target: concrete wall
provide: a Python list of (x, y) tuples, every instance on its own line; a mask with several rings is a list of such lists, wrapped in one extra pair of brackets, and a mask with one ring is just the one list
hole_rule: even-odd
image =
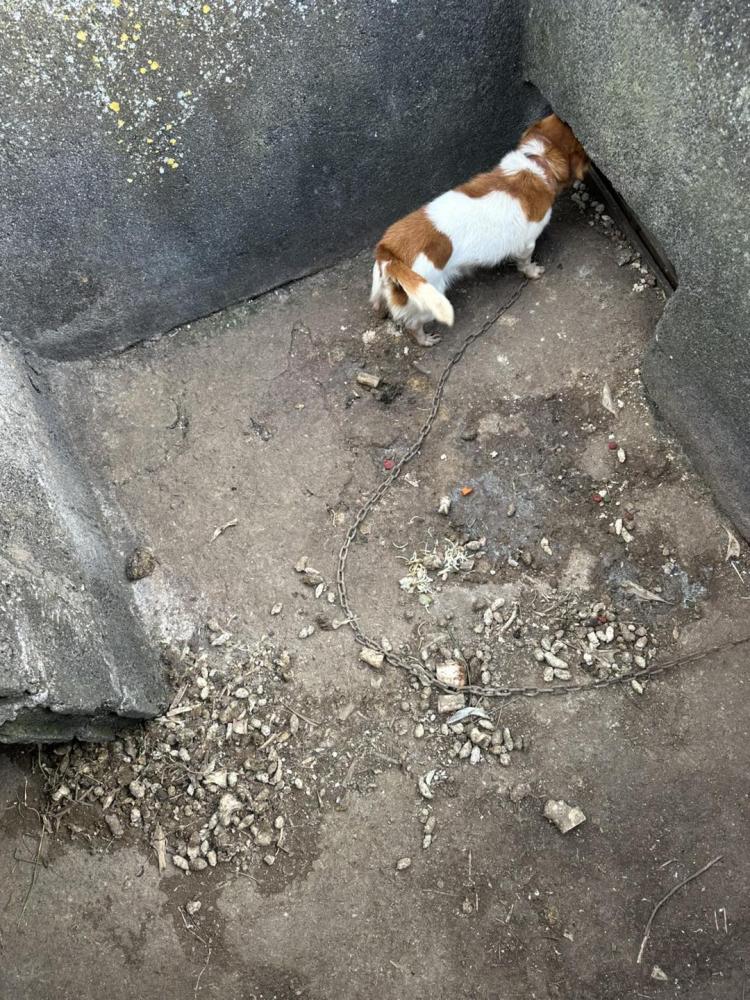
[(669, 420), (740, 530), (750, 539), (750, 324), (750, 168), (750, 7), (742, 0), (530, 0), (525, 41), (525, 70), (561, 115), (568, 119), (595, 160), (662, 245), (678, 271), (679, 289), (669, 302), (643, 367), (647, 388), (659, 411)]
[(222, 0), (101, 0), (0, 0), (0, 256), (0, 331), (48, 357), (67, 358), (122, 347), (290, 279), (362, 247), (395, 215), (495, 160), (542, 106), (539, 96), (519, 78), (523, 0)]

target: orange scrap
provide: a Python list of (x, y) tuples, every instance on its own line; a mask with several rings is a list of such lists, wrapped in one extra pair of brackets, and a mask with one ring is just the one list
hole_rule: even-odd
[(474, 491), (472, 487), (464, 486), (466, 487), (462, 487), (461, 491), (461, 495), (465, 497), (471, 495)]

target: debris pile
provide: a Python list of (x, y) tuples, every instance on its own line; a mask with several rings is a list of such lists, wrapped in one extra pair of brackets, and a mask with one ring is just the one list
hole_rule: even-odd
[(290, 796), (311, 795), (310, 780), (302, 779), (301, 738), (310, 723), (285, 704), (282, 691), (291, 677), (291, 654), (264, 641), (250, 648), (234, 641), (230, 633), (211, 622), (204, 650), (190, 646), (166, 651), (177, 692), (165, 716), (106, 746), (68, 745), (50, 751), (45, 768), (53, 805), (52, 818), (58, 825), (64, 816), (70, 834), (86, 835), (86, 829), (77, 825), (76, 805), (91, 808), (113, 838), (120, 839), (129, 828), (139, 831), (152, 846), (162, 869), (169, 861), (187, 874), (228, 862), (245, 871), (253, 854), (270, 866), (286, 848), (285, 807)]

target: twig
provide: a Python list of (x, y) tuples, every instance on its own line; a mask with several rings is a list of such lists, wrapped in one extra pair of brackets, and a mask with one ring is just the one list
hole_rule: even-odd
[(321, 723), (316, 722), (308, 717), (302, 714), (298, 709), (291, 706), (282, 700), (281, 702), (288, 710), (302, 719), (315, 727), (320, 727)]
[(19, 925), (23, 918), (30, 898), (36, 882), (44, 838), (45, 832), (45, 827), (42, 821), (42, 828), (40, 833), (36, 855), (33, 863), (33, 867), (30, 881), (18, 920)]
[(517, 618), (519, 611), (519, 606), (516, 602), (513, 607), (512, 612), (510, 616), (507, 621), (503, 624), (499, 630), (501, 634), (508, 630)]
[(651, 929), (655, 916), (664, 904), (679, 890), (689, 883), (697, 878), (723, 859), (723, 855), (719, 855), (700, 869), (683, 880), (675, 886), (658, 901), (654, 907), (648, 920), (638, 954), (637, 960), (637, 964), (641, 963), (646, 944), (649, 938)]

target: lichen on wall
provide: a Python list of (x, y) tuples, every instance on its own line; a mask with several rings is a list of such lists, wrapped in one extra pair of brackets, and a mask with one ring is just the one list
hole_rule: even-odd
[[(338, 4), (269, 0), (108, 0), (96, 3), (73, 0), (0, 0), (0, 25), (6, 57), (0, 64), (0, 142), (12, 148), (33, 148), (33, 129), (45, 113), (53, 120), (62, 105), (88, 119), (95, 117), (117, 146), (127, 164), (124, 180), (131, 184), (177, 171), (190, 154), (190, 122), (201, 102), (214, 89), (227, 92), (251, 75), (254, 50), (263, 46), (269, 19), (291, 10), (302, 21), (326, 7), (336, 8)], [(247, 46), (248, 24), (252, 25), (252, 44)]]

